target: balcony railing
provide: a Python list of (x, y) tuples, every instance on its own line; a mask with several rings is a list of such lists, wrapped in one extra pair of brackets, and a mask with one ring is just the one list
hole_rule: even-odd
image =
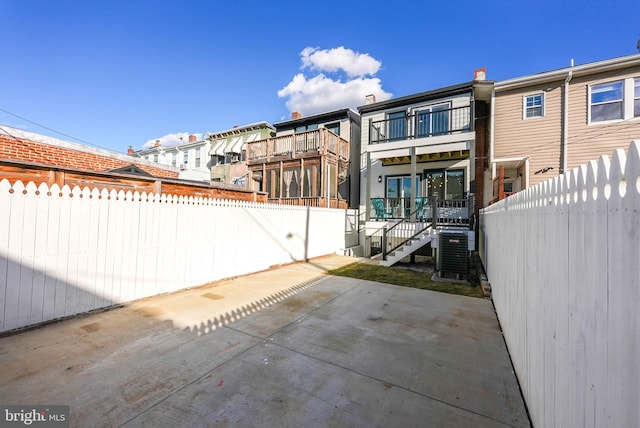
[[(432, 222), (432, 213), (431, 202), (428, 198), (422, 197), (417, 197), (414, 208), (410, 206), (411, 198), (372, 198), (371, 200), (369, 220), (397, 220), (410, 219), (413, 210), (415, 212), (416, 222)], [(439, 200), (436, 202), (437, 206), (437, 224), (460, 224), (464, 225), (469, 224), (469, 216), (471, 204), (469, 199), (452, 199), (450, 200)]]
[(247, 162), (251, 164), (268, 162), (274, 159), (279, 160), (283, 158), (293, 158), (302, 157), (309, 154), (331, 154), (343, 160), (348, 160), (349, 156), (349, 142), (330, 131), (326, 129), (318, 129), (311, 131), (281, 136), (247, 143)]
[(417, 111), (413, 114), (402, 117), (369, 122), (369, 144), (375, 144), (414, 139), (431, 137), (471, 131), (473, 127), (472, 106), (467, 106), (451, 108), (441, 106)]
[[(269, 198), (268, 203), (274, 204), (299, 206), (322, 207), (327, 207), (327, 197), (294, 197), (292, 198)], [(348, 203), (346, 200), (330, 198), (328, 204), (330, 208), (339, 208), (344, 209), (348, 208)]]

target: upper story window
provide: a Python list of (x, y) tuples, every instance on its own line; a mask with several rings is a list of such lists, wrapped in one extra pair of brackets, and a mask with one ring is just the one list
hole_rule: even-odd
[(172, 166), (174, 166), (175, 168), (176, 164), (176, 153), (173, 153), (172, 156)]
[(296, 133), (300, 133), (308, 131), (310, 131), (318, 129), (318, 124), (312, 124), (308, 125), (304, 125), (296, 127), (295, 132)]
[(186, 150), (183, 154), (183, 162), (185, 165), (188, 164), (188, 153)]
[(156, 164), (158, 161), (158, 154), (154, 154), (153, 156), (153, 160)]
[(201, 166), (201, 149), (196, 149), (195, 160), (195, 167), (198, 168)]
[(443, 105), (440, 105), (421, 109), (417, 111), (415, 120), (416, 120), (415, 129), (416, 127), (416, 138), (447, 134), (450, 128), (450, 122), (449, 118), (450, 110), (448, 103)]
[(523, 100), (524, 104), (524, 119), (532, 118), (537, 117), (544, 117), (544, 94), (542, 93), (532, 95), (525, 96)]
[(640, 117), (640, 78), (635, 78), (634, 81), (634, 117)]
[(405, 111), (399, 111), (399, 112), (388, 113), (388, 140), (392, 141), (406, 138), (406, 115)]
[(617, 81), (604, 84), (594, 85), (590, 87), (590, 122), (597, 122), (624, 118), (624, 81)]
[(337, 135), (340, 135), (340, 123), (332, 123), (334, 124), (329, 124), (325, 125), (325, 128)]

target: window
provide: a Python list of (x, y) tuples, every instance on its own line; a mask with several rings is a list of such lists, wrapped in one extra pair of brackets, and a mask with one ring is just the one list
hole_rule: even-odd
[(446, 191), (445, 195), (447, 200), (460, 199), (464, 199), (464, 170), (460, 169), (456, 170), (449, 170), (445, 171), (446, 179)]
[(634, 78), (634, 117), (640, 117), (640, 78), (636, 78), (635, 80)]
[(595, 85), (590, 88), (590, 118), (591, 122), (596, 122), (619, 119), (623, 119), (624, 115), (623, 88), (624, 81), (618, 81), (604, 84)]
[(537, 117), (544, 117), (544, 94), (542, 93), (528, 96), (524, 96), (524, 119), (532, 118)]
[(213, 154), (215, 155), (211, 155), (211, 166), (221, 165), (225, 163), (225, 156), (217, 154)]
[(340, 123), (335, 123), (331, 124), (325, 125), (325, 128), (337, 135), (340, 135)]
[(201, 151), (200, 149), (196, 149), (195, 160), (195, 167), (198, 168), (200, 167), (201, 163)]
[[(386, 198), (412, 198), (411, 180), (410, 176), (396, 176), (394, 177), (387, 177), (387, 181)], [(415, 189), (418, 190), (417, 196), (420, 196), (419, 187), (419, 183), (420, 179), (419, 175), (416, 176)]]
[(388, 113), (388, 131), (389, 141), (392, 141), (406, 138), (406, 115), (405, 111), (399, 111), (399, 112)]
[(280, 173), (279, 169), (273, 169), (268, 171), (267, 172), (267, 187), (266, 191), (268, 192), (268, 198), (280, 198)]
[(435, 195), (437, 195), (438, 200), (442, 200), (463, 199), (465, 196), (465, 188), (464, 169), (453, 169), (451, 170), (428, 170), (424, 171), (425, 180), (424, 181), (426, 196), (430, 198)]
[(158, 161), (158, 154), (154, 154), (153, 156), (153, 160), (156, 164)]
[(304, 125), (296, 127), (295, 132), (296, 133), (301, 133), (318, 129), (318, 124), (310, 124), (308, 125)]
[(185, 151), (183, 155), (183, 162), (185, 165), (188, 164), (188, 152)]
[(177, 156), (176, 153), (173, 153), (172, 156), (172, 166), (174, 166), (175, 168), (177, 160), (176, 159)]
[(415, 125), (417, 138), (447, 134), (449, 131), (449, 104), (419, 109), (416, 115), (416, 123)]
[(427, 197), (430, 198), (435, 195), (437, 195), (437, 199), (440, 200), (444, 199), (444, 180), (443, 182), (444, 172), (442, 171), (426, 171), (424, 172), (426, 192), (425, 192)]
[(302, 196), (306, 197), (311, 196), (319, 196), (319, 192), (321, 188), (321, 184), (320, 182), (321, 178), (318, 172), (318, 165), (309, 165), (305, 164), (304, 168), (303, 187), (303, 192)]
[(300, 192), (301, 188), (300, 177), (299, 178), (300, 172), (299, 168), (289, 168), (283, 170), (284, 187), (283, 188), (283, 198), (296, 198), (301, 196)]

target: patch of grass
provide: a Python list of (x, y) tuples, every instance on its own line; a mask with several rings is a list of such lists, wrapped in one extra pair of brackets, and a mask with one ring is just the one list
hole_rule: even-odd
[(431, 273), (423, 273), (405, 269), (381, 266), (367, 263), (357, 262), (326, 272), (331, 275), (347, 277), (373, 281), (409, 287), (461, 295), (472, 297), (483, 297), (481, 288), (467, 284), (445, 282), (431, 280)]

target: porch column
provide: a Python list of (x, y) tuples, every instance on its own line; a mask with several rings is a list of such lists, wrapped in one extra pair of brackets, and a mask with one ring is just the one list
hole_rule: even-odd
[(416, 180), (415, 180), (417, 173), (417, 167), (416, 150), (415, 146), (410, 148), (411, 164), (411, 194), (412, 196), (410, 201), (410, 205), (409, 209), (411, 214), (411, 221), (415, 223), (416, 217), (416, 213), (414, 212), (416, 205), (417, 207), (416, 200), (418, 189), (414, 188)]

